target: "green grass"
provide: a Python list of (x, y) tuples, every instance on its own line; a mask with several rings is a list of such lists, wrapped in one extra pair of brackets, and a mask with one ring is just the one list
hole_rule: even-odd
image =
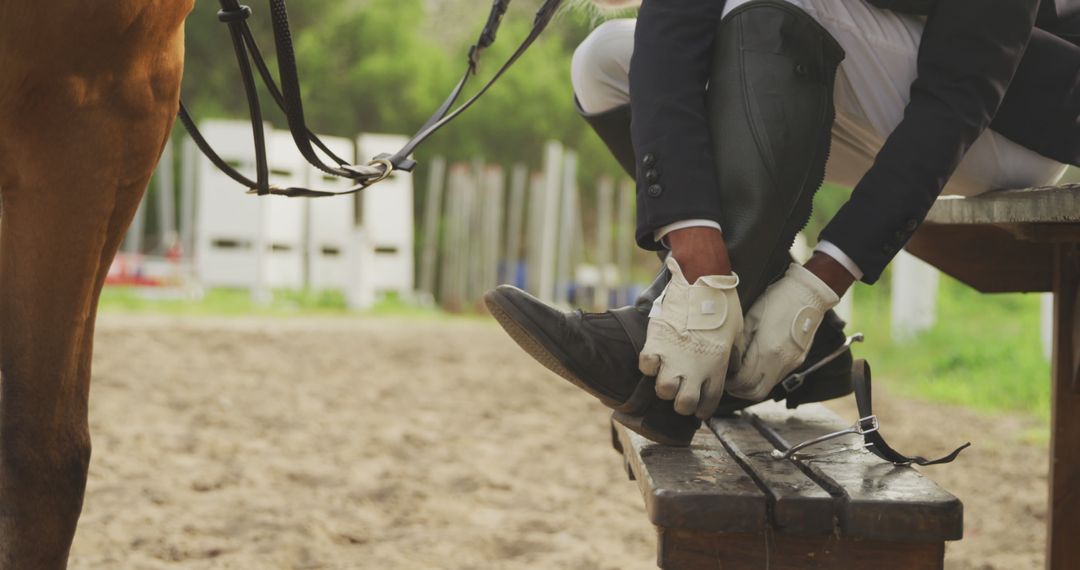
[[(107, 313), (152, 313), (182, 315), (247, 316), (342, 316), (358, 314), (348, 309), (344, 295), (337, 292), (326, 292), (274, 291), (272, 300), (265, 304), (254, 303), (248, 290), (240, 289), (210, 289), (200, 297), (162, 298), (152, 290), (146, 291), (131, 287), (108, 287), (103, 290), (100, 303), (100, 311)], [(359, 314), (382, 316), (425, 317), (437, 317), (443, 315), (439, 311), (412, 303), (393, 295), (385, 295), (372, 308)]]
[(1040, 299), (1038, 295), (984, 295), (943, 275), (939, 296), (937, 325), (911, 340), (894, 343), (890, 337), (890, 310), (887, 280), (873, 287), (860, 286), (856, 291), (854, 321), (848, 330), (866, 332), (867, 342), (855, 349), (857, 357), (866, 358), (874, 368), (875, 378), (883, 378), (894, 392), (940, 402), (962, 405), (984, 411), (1019, 411), (1044, 419), (1049, 419), (1050, 381), (1050, 363), (1043, 357), (1040, 336)]

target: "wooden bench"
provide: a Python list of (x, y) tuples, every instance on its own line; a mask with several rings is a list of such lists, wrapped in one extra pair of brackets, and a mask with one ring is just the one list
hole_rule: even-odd
[[(770, 456), (771, 451), (848, 425), (820, 406), (804, 406), (792, 413), (770, 403), (754, 407), (735, 418), (712, 421), (687, 450), (657, 446), (616, 424), (613, 428), (614, 443), (623, 453), (630, 476), (639, 482), (650, 518), (659, 530), (658, 563), (663, 568), (941, 568), (945, 541), (962, 538), (962, 504), (912, 469), (895, 467), (863, 451), (844, 451), (807, 460), (777, 461)], [(1080, 185), (1003, 191), (972, 198), (942, 197), (906, 247), (908, 251), (981, 292), (1054, 292), (1052, 427), (1050, 455), (1047, 567), (1053, 570), (1080, 569), (1080, 405)], [(815, 455), (858, 444), (857, 436), (807, 451)]]
[(658, 528), (658, 565), (665, 569), (843, 569), (864, 568), (917, 570), (943, 568), (944, 541), (961, 539), (963, 528), (962, 502), (910, 467), (895, 467), (862, 449), (860, 436), (850, 435), (808, 449), (791, 460), (774, 458), (772, 452), (850, 426), (821, 405), (806, 405), (791, 413), (778, 403), (762, 404), (731, 418), (714, 419), (698, 433), (690, 448), (658, 446), (613, 421), (613, 443), (623, 454), (629, 476), (638, 482), (651, 521)]
[[(994, 192), (973, 198), (940, 198), (927, 219), (908, 244), (907, 250), (948, 274), (982, 292), (1054, 292), (1054, 344), (1052, 362), (1052, 425), (1050, 455), (1047, 567), (1056, 570), (1072, 570), (1080, 567), (1080, 471), (1080, 327), (1080, 184), (1055, 187)], [(1031, 382), (1045, 381), (1032, 377)]]

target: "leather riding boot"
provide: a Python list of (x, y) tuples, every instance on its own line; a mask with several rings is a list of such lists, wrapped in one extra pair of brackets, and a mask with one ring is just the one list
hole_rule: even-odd
[(656, 399), (652, 378), (644, 379), (638, 369), (638, 356), (644, 345), (649, 316), (653, 303), (670, 281), (670, 273), (664, 266), (651, 285), (638, 297), (633, 305), (600, 313), (565, 312), (542, 301), (524, 291), (508, 285), (501, 285), (484, 296), (487, 309), (518, 345), (547, 368), (597, 398), (607, 406), (631, 414), (640, 424), (643, 416), (648, 416), (648, 426), (639, 426), (644, 435), (657, 442), (673, 445), (686, 445), (701, 424), (695, 417), (676, 414), (672, 402)]
[[(850, 372), (853, 361), (850, 352), (839, 357), (832, 363), (809, 376), (807, 381), (798, 390), (788, 393), (781, 385), (769, 396), (776, 400), (786, 399), (789, 407), (793, 408), (803, 403), (816, 402), (839, 397), (850, 393)], [(606, 145), (616, 159), (630, 175), (634, 177), (635, 157), (630, 134), (631, 113), (629, 104), (599, 113), (589, 113), (583, 110), (575, 97), (575, 108)], [(831, 309), (816, 334), (804, 367), (808, 367), (831, 354), (846, 341), (844, 330), (846, 323)], [(756, 228), (749, 218), (733, 219), (734, 226), (729, 237), (737, 258), (741, 261), (753, 254), (742, 254), (747, 244), (752, 243), (752, 235), (765, 229), (759, 223)], [(624, 338), (613, 337), (611, 351), (617, 353), (625, 352), (626, 342), (633, 338), (644, 338), (647, 319), (635, 320), (624, 319), (621, 323), (627, 332)], [(726, 395), (716, 413), (720, 415), (727, 415), (756, 403)], [(766, 265), (775, 269), (778, 278), (791, 262), (790, 256), (784, 255), (781, 259)], [(640, 380), (636, 377), (636, 367), (622, 366), (631, 372), (624, 380), (625, 386), (631, 386)], [(740, 299), (757, 298), (755, 294), (744, 285)], [(722, 128), (714, 120), (714, 137), (718, 139)], [(751, 303), (743, 301), (744, 312), (749, 310)], [(709, 102), (718, 107), (720, 102), (714, 97)], [(659, 252), (662, 261), (668, 252)], [(633, 421), (624, 415), (621, 420)], [(600, 318), (591, 314), (590, 319)]]
[(843, 50), (824, 28), (799, 8), (781, 0), (755, 0), (734, 10), (723, 20), (718, 34), (707, 101), (723, 215), (722, 226), (734, 270), (740, 277), (739, 296), (747, 310), (772, 281), (783, 273), (790, 261), (788, 253), (796, 235), (809, 222), (814, 194), (823, 182), (831, 141), (831, 129), (834, 118), (833, 89), (837, 67), (844, 57)]
[(589, 113), (584, 110), (575, 97), (575, 106), (578, 112), (592, 128), (631, 178), (635, 177), (636, 160), (631, 135), (631, 107), (628, 103), (600, 113)]
[[(781, 0), (756, 0), (733, 10), (720, 25), (707, 100), (722, 209), (722, 225), (733, 268), (740, 278), (739, 295), (745, 313), (771, 283), (782, 276), (791, 259), (789, 251), (796, 236), (809, 221), (815, 193), (822, 184), (829, 153), (834, 115), (833, 90), (837, 68), (845, 53), (830, 34), (801, 9)], [(852, 353), (847, 352), (812, 375), (798, 393), (787, 394), (781, 385), (770, 396), (776, 400), (787, 398), (789, 406), (838, 397), (851, 392)], [(820, 360), (844, 344), (843, 320), (830, 310), (816, 335), (804, 368)], [(716, 413), (729, 413), (753, 403), (728, 396)]]

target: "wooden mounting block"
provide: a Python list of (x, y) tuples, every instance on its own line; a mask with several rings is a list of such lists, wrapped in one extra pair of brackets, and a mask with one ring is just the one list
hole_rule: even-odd
[(733, 418), (713, 419), (687, 449), (656, 445), (613, 421), (613, 435), (624, 456), (630, 477), (638, 481), (650, 519), (658, 528), (658, 565), (666, 569), (852, 568), (911, 569), (942, 569), (945, 542), (963, 537), (963, 507), (959, 500), (913, 469), (893, 466), (862, 449), (859, 436), (847, 436), (810, 449), (792, 461), (772, 458), (771, 451), (850, 426), (821, 405), (807, 405), (790, 412), (778, 404), (762, 404)]

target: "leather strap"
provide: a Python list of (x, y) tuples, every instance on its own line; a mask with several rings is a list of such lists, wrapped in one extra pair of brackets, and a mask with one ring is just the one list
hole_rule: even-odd
[[(381, 154), (365, 165), (352, 165), (332, 152), (307, 126), (303, 111), (299, 80), (285, 0), (269, 0), (270, 4), (281, 88), (274, 80), (247, 23), (252, 10), (235, 0), (219, 0), (222, 8), (217, 17), (229, 27), (250, 111), (256, 155), (256, 180), (252, 180), (229, 165), (218, 155), (200, 132), (186, 106), (181, 101), (179, 118), (196, 145), (213, 164), (231, 178), (260, 195), (274, 194), (292, 197), (324, 197), (354, 194), (386, 178), (395, 170), (412, 171), (417, 164), (409, 157), (419, 145), (474, 104), (528, 49), (546, 28), (563, 0), (546, 0), (535, 15), (532, 30), (514, 53), (476, 93), (457, 108), (453, 108), (471, 77), (476, 74), (481, 52), (495, 42), (498, 29), (511, 0), (494, 0), (488, 19), (478, 40), (470, 49), (465, 73), (447, 98), (406, 145), (393, 154)], [(353, 180), (358, 184), (347, 190), (333, 192), (294, 187), (282, 188), (270, 184), (262, 113), (253, 70), (253, 64), (274, 100), (287, 117), (290, 130), (298, 149), (308, 162), (325, 173)], [(316, 147), (337, 164), (326, 164), (315, 151)]]
[[(971, 446), (971, 442), (966, 443), (944, 457), (932, 460), (919, 456), (906, 456), (898, 452), (887, 444), (879, 429), (864, 434), (864, 439), (868, 449), (880, 458), (898, 465), (908, 465), (913, 464), (925, 466), (949, 463), (956, 459), (963, 450)], [(860, 418), (868, 418), (874, 415), (872, 405), (872, 394), (871, 373), (869, 365), (866, 361), (860, 360), (855, 363), (853, 374), (853, 383), (856, 401)]]

